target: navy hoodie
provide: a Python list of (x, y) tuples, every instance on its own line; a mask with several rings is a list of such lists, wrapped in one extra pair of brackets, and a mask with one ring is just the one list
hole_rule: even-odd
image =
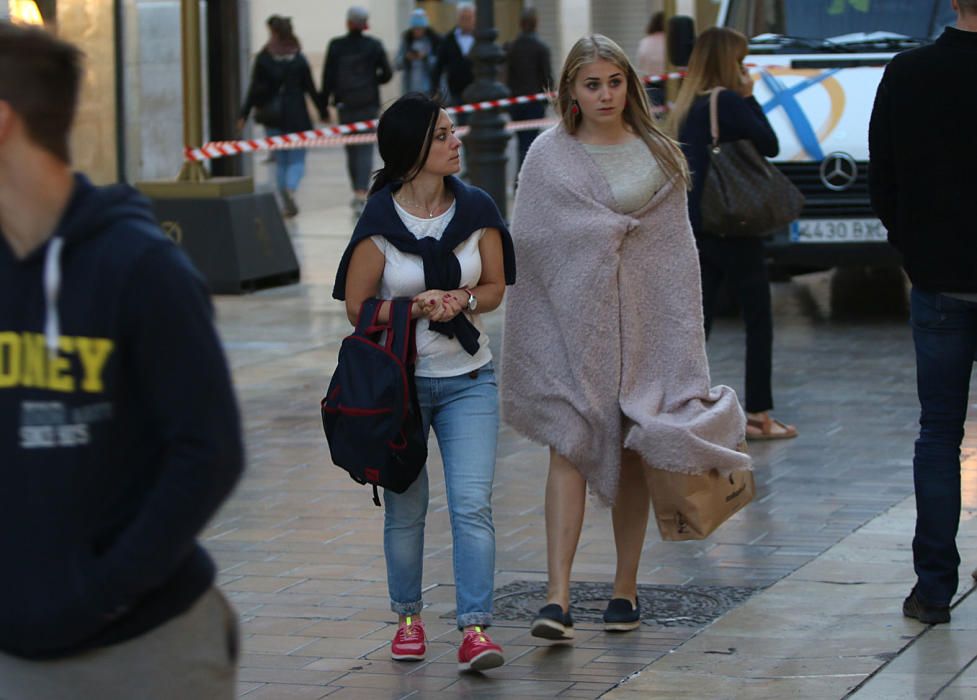
[(212, 584), (215, 566), (195, 538), (241, 475), (243, 456), (239, 418), (225, 359), (212, 321), (212, 308), (203, 282), (181, 251), (160, 232), (146, 200), (128, 186), (97, 188), (79, 174), (71, 200), (51, 240), (20, 261), (0, 234), (0, 548), (5, 560), (0, 582), (0, 651), (27, 658), (56, 658), (136, 637), (186, 611)]

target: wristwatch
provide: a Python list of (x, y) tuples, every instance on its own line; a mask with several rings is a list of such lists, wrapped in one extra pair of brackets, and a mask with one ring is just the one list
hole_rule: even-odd
[(468, 295), (467, 307), (470, 312), (474, 312), (477, 308), (478, 303), (477, 299), (473, 294), (471, 290), (465, 287), (464, 290)]

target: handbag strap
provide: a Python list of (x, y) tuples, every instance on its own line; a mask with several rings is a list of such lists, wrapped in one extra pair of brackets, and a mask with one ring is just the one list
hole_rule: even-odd
[(709, 100), (710, 126), (710, 130), (712, 141), (712, 148), (718, 147), (720, 135), (719, 129), (718, 110), (718, 101), (719, 93), (723, 90), (722, 86), (711, 89)]

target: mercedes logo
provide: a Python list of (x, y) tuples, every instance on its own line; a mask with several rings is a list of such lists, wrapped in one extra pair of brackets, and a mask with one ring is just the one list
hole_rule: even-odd
[(820, 164), (820, 178), (825, 187), (833, 191), (843, 191), (849, 188), (855, 183), (858, 176), (858, 167), (856, 161), (849, 154), (842, 152), (834, 152), (827, 155)]

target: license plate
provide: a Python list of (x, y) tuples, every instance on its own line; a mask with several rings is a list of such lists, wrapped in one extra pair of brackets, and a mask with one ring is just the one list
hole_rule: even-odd
[(885, 242), (887, 238), (887, 231), (879, 220), (867, 218), (865, 219), (805, 219), (793, 222), (790, 227), (790, 238), (792, 242), (801, 243), (838, 243), (861, 242)]

